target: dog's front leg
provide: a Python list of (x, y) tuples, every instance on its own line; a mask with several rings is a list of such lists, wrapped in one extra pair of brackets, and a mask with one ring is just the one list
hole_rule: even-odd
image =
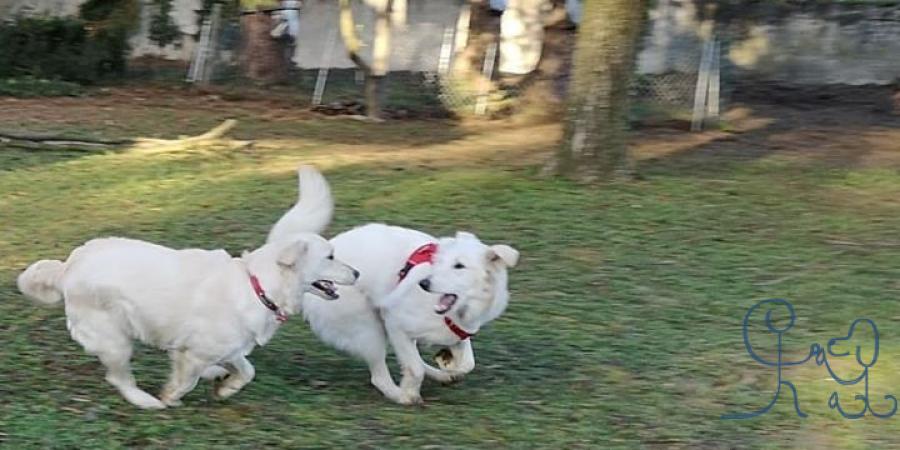
[(172, 370), (169, 380), (163, 389), (160, 395), (160, 400), (168, 406), (178, 406), (181, 404), (180, 399), (194, 388), (197, 384), (201, 375), (205, 369), (211, 365), (211, 362), (198, 357), (187, 350), (172, 350), (170, 354), (172, 365)]
[(389, 339), (402, 368), (403, 373), (400, 385), (401, 394), (398, 403), (409, 405), (423, 403), (420, 393), (421, 384), (424, 378), (425, 370), (425, 364), (420, 355), (416, 346), (416, 342), (400, 330), (388, 325), (386, 326)]
[(470, 339), (466, 339), (454, 345), (441, 350), (434, 358), (439, 368), (426, 364), (426, 376), (439, 382), (446, 383), (450, 383), (461, 380), (464, 376), (473, 370), (475, 366), (475, 360), (474, 353)]
[(222, 381), (217, 387), (214, 394), (221, 399), (227, 398), (236, 393), (253, 379), (255, 375), (255, 369), (249, 361), (243, 356), (229, 361), (229, 376)]
[(471, 339), (466, 339), (453, 346), (449, 347), (452, 358), (450, 361), (444, 361), (445, 364), (438, 363), (441, 368), (449, 371), (455, 374), (463, 375), (467, 374), (473, 370), (475, 366), (475, 359)]

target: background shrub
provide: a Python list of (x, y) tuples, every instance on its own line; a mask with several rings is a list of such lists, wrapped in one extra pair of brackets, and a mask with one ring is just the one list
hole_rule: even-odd
[(94, 83), (110, 75), (121, 75), (125, 70), (129, 50), (128, 39), (137, 22), (139, 6), (135, 0), (91, 0), (81, 6), (79, 18), (44, 18), (40, 17), (20, 18), (14, 21), (0, 24), (0, 78), (29, 77), (69, 81), (86, 84)]

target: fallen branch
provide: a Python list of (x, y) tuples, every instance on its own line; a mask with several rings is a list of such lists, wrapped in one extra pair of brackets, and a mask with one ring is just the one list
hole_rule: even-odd
[(227, 149), (239, 149), (252, 146), (253, 141), (242, 141), (238, 140), (222, 139), (225, 134), (237, 125), (237, 121), (233, 119), (228, 119), (221, 124), (207, 132), (200, 135), (172, 140), (141, 138), (136, 141), (134, 147), (145, 151), (166, 151), (196, 149), (205, 147), (210, 148), (223, 147)]
[(0, 132), (0, 141), (8, 146), (34, 150), (57, 149), (61, 148), (82, 151), (89, 151), (127, 145), (135, 149), (155, 151), (166, 151), (207, 147), (222, 147), (232, 149), (250, 147), (254, 142), (227, 139), (223, 139), (224, 135), (237, 125), (237, 120), (229, 119), (201, 135), (173, 139), (141, 138), (112, 140), (89, 138), (79, 138), (59, 135), (45, 134), (24, 134), (4, 132)]
[(85, 142), (69, 141), (53, 141), (37, 142), (24, 140), (20, 141), (0, 138), (0, 142), (8, 147), (29, 150), (60, 150), (84, 152), (94, 152), (100, 150), (109, 150), (110, 146), (103, 144), (98, 144)]
[(185, 145), (187, 144), (218, 140), (234, 127), (237, 123), (237, 121), (233, 119), (229, 119), (207, 132), (200, 135), (190, 137), (186, 137), (175, 140), (158, 139), (148, 138), (139, 138), (135, 140), (135, 144), (160, 144), (169, 145), (176, 144)]
[(0, 131), (0, 139), (5, 140), (12, 140), (45, 143), (49, 145), (56, 145), (75, 144), (104, 146), (127, 145), (134, 143), (133, 139), (114, 139), (86, 138), (62, 135), (50, 134), (24, 134), (4, 131)]

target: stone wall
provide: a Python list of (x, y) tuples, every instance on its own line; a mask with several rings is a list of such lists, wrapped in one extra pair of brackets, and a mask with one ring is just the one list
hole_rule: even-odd
[[(646, 74), (664, 74), (674, 72), (696, 72), (703, 38), (714, 30), (723, 42), (723, 55), (727, 76), (768, 80), (774, 82), (809, 85), (826, 84), (888, 84), (900, 77), (900, 4), (881, 1), (869, 6), (836, 3), (823, 6), (821, 1), (746, 2), (737, 6), (734, 2), (720, 2), (714, 20), (703, 20), (706, 9), (700, 4), (718, 3), (712, 0), (657, 0), (651, 12), (643, 47), (638, 60), (639, 72)], [(454, 26), (462, 0), (408, 0), (409, 19), (405, 29), (394, 34), (395, 51), (390, 65), (397, 70), (432, 70), (436, 67), (444, 30)], [(295, 59), (302, 67), (351, 67), (338, 37), (336, 0), (306, 0), (301, 15), (302, 28)], [(190, 59), (197, 26), (194, 10), (199, 7), (200, 0), (174, 0), (173, 19), (184, 34), (180, 44), (160, 50), (146, 36), (153, 7), (145, 5), (141, 28), (131, 40), (134, 56), (153, 54), (173, 59)], [(0, 15), (9, 16), (18, 13), (67, 15), (76, 13), (81, 0), (0, 0)], [(359, 30), (364, 42), (371, 32), (371, 12), (356, 6)], [(325, 52), (330, 43), (335, 50)]]
[(896, 5), (882, 3), (878, 6), (839, 5), (809, 7), (779, 8), (770, 6), (750, 7), (737, 13), (733, 10), (717, 14), (716, 22), (702, 20), (701, 8), (695, 1), (659, 0), (651, 13), (651, 20), (639, 60), (640, 73), (660, 74), (672, 71), (696, 71), (703, 37), (714, 29), (723, 42), (724, 65), (730, 67), (729, 75), (784, 83), (808, 85), (827, 84), (889, 84), (900, 77), (900, 2)]

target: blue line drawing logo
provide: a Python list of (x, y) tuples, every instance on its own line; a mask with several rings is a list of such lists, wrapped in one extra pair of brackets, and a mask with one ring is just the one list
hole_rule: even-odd
[[(846, 419), (858, 419), (863, 417), (867, 411), (877, 418), (886, 419), (897, 413), (898, 399), (892, 395), (885, 395), (884, 399), (892, 402), (892, 407), (889, 411), (879, 413), (872, 408), (869, 399), (869, 371), (876, 363), (879, 351), (879, 335), (877, 327), (872, 320), (864, 318), (857, 319), (851, 323), (848, 333), (844, 336), (830, 339), (825, 349), (817, 343), (810, 344), (809, 353), (803, 358), (795, 360), (784, 360), (783, 355), (783, 337), (795, 324), (796, 314), (792, 305), (785, 299), (768, 299), (760, 302), (748, 309), (743, 321), (742, 330), (744, 345), (750, 357), (764, 366), (776, 368), (777, 386), (771, 400), (766, 406), (752, 412), (726, 414), (720, 417), (727, 420), (748, 419), (767, 413), (776, 403), (783, 393), (792, 397), (794, 409), (799, 417), (804, 418), (808, 415), (800, 410), (796, 386), (783, 378), (783, 368), (802, 365), (813, 359), (818, 367), (824, 365), (831, 377), (841, 385), (850, 386), (864, 382), (864, 394), (855, 395), (855, 400), (862, 402), (862, 408), (857, 412), (848, 413), (842, 405), (838, 393), (834, 391), (828, 401), (829, 407), (838, 411)], [(874, 336), (873, 350), (870, 358), (864, 359), (862, 345), (856, 345), (855, 359), (863, 371), (857, 378), (845, 379), (837, 375), (829, 362), (829, 357), (838, 358), (850, 356), (850, 351), (838, 352), (833, 347), (850, 341), (858, 327), (868, 328)], [(754, 350), (749, 337), (749, 322), (752, 315), (763, 307), (767, 308), (765, 315), (765, 324), (769, 332), (777, 336), (776, 349), (776, 358), (773, 362), (761, 356)], [(772, 314), (778, 308), (784, 308), (788, 314), (788, 322), (780, 327), (773, 322)]]

